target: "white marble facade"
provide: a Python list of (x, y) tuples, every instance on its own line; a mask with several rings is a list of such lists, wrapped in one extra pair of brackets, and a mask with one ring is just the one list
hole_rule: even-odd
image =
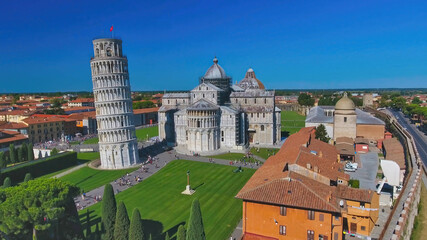
[(280, 110), (274, 105), (274, 91), (267, 91), (262, 83), (256, 78), (253, 70), (249, 68), (244, 79), (235, 85), (231, 85), (231, 78), (226, 75), (224, 70), (218, 64), (216, 57), (213, 64), (201, 79), (198, 86), (186, 93), (168, 93), (163, 96), (162, 105), (159, 111), (159, 138), (189, 152), (197, 153), (212, 152), (218, 150), (244, 149), (251, 145), (260, 146), (273, 145), (281, 141), (281, 120)]
[(92, 79), (97, 121), (101, 164), (101, 168), (108, 169), (116, 169), (127, 168), (139, 163), (139, 155), (134, 123), (127, 59), (122, 52), (122, 41), (118, 39), (113, 39), (105, 38), (93, 40), (94, 52), (94, 56), (91, 60)]

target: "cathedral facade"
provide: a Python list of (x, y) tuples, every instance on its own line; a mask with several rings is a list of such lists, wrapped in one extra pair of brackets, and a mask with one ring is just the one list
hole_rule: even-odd
[(243, 79), (235, 85), (231, 85), (231, 78), (227, 76), (224, 70), (218, 63), (218, 59), (214, 58), (213, 64), (199, 81), (199, 85), (189, 92), (181, 93), (170, 93), (164, 94), (161, 107), (158, 112), (159, 116), (159, 137), (183, 152), (202, 153), (209, 153), (219, 150), (242, 150), (250, 146), (271, 146), (281, 141), (281, 112), (275, 105), (274, 99), (275, 95), (274, 91), (265, 90), (264, 86), (256, 77), (254, 71), (250, 68)]

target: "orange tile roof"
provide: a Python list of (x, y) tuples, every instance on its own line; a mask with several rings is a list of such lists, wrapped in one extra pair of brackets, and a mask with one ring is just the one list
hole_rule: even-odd
[(394, 161), (399, 165), (400, 169), (404, 169), (406, 168), (405, 161), (405, 157), (404, 150), (400, 142), (395, 138), (388, 138), (390, 139), (385, 139), (383, 142), (383, 149), (385, 149), (386, 154), (385, 159)]
[(0, 129), (18, 129), (27, 128), (28, 126), (26, 124), (22, 123), (16, 123), (11, 122), (7, 123), (0, 125)]
[(134, 114), (150, 113), (158, 112), (159, 108), (155, 107), (157, 108), (151, 108), (135, 109), (133, 110)]
[(92, 98), (78, 98), (69, 102), (73, 103), (77, 103), (90, 102), (94, 102), (94, 99)]
[(2, 138), (0, 138), (0, 143), (5, 143), (17, 141), (22, 140), (28, 139), (29, 138), (19, 132), (13, 131), (0, 130), (0, 132), (4, 133), (5, 135), (9, 135), (9, 136)]
[(44, 117), (46, 118), (38, 117), (31, 117), (21, 120), (24, 122), (30, 125), (31, 124), (50, 123), (51, 122), (64, 122), (64, 118), (52, 117)]
[[(339, 199), (359, 199), (353, 191), (344, 192), (341, 188), (349, 188), (342, 185), (339, 189), (335, 186), (330, 186), (329, 182), (325, 183), (314, 179), (314, 178), (297, 173), (285, 166), (296, 164), (306, 169), (308, 162), (312, 167), (309, 169), (314, 176), (320, 175), (334, 181), (340, 179), (349, 180), (349, 175), (343, 172), (343, 164), (338, 162), (338, 153), (334, 146), (328, 144), (313, 138), (313, 128), (303, 128), (297, 133), (290, 136), (285, 142), (277, 154), (269, 158), (254, 174), (251, 178), (239, 192), (236, 197), (249, 201), (261, 202), (273, 204), (285, 205), (331, 212), (340, 212)], [(360, 190), (361, 196), (359, 200), (366, 201), (366, 190)], [(315, 173), (313, 169), (319, 170)]]
[(81, 107), (68, 107), (64, 109), (65, 111), (80, 110), (93, 110), (94, 112), (95, 108), (96, 107), (83, 106)]

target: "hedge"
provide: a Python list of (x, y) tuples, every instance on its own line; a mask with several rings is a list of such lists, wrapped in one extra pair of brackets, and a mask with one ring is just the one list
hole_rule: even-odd
[(27, 173), (30, 173), (34, 179), (35, 178), (54, 172), (73, 166), (77, 164), (77, 152), (66, 152), (40, 160), (29, 161), (29, 162), (13, 167), (4, 169), (1, 170), (0, 179), (1, 183), (6, 177), (10, 177), (14, 185), (23, 181)]

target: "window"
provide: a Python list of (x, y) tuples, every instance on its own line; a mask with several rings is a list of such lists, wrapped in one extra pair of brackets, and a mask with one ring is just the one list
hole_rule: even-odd
[(256, 105), (256, 99), (255, 97), (254, 102)]
[(286, 226), (282, 225), (280, 225), (279, 228), (279, 234), (282, 235), (286, 235)]
[(221, 140), (223, 143), (224, 139), (224, 131), (221, 131)]
[(238, 99), (236, 97), (235, 102), (236, 103), (238, 103)]
[(251, 113), (251, 118), (253, 118), (253, 113)]
[(309, 210), (307, 211), (308, 215), (309, 216), (307, 216), (309, 220), (314, 220), (315, 218), (315, 212), (313, 210)]
[(259, 113), (257, 113), (257, 118), (259, 118)]
[(203, 98), (205, 98), (205, 94), (203, 94)]
[(338, 233), (336, 232), (334, 232), (334, 240), (338, 240)]
[(364, 231), (366, 230), (366, 227), (365, 226), (361, 226), (361, 230)]
[(312, 230), (308, 230), (307, 233), (307, 240), (314, 240), (314, 231)]
[(215, 94), (212, 94), (212, 97), (215, 98)]
[(344, 117), (344, 122), (347, 122), (347, 117)]
[(197, 122), (197, 127), (200, 128), (201, 127), (201, 123), (199, 119)]
[(265, 118), (265, 113), (263, 113), (263, 118)]
[(280, 209), (280, 215), (282, 216), (286, 216), (287, 214), (287, 207), (281, 206)]
[(245, 104), (247, 104), (247, 99), (245, 99)]
[(107, 54), (107, 56), (111, 56), (111, 48), (107, 48), (106, 52)]
[(324, 221), (324, 214), (319, 214), (319, 221)]
[(267, 103), (267, 99), (265, 97), (264, 102), (265, 105)]
[(339, 221), (339, 216), (337, 215), (335, 215), (335, 221)]
[(264, 131), (264, 125), (261, 125), (261, 131)]

